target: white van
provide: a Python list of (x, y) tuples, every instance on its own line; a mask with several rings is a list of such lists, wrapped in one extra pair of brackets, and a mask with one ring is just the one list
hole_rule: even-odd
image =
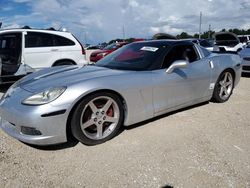
[(18, 77), (21, 77), (27, 74), (35, 71), (41, 69), (54, 66), (65, 65), (80, 65), (82, 66), (87, 63), (85, 55), (85, 51), (81, 44), (71, 33), (67, 32), (48, 30), (22, 29), (12, 29), (8, 30), (1, 30), (0, 33), (0, 84), (12, 82)]

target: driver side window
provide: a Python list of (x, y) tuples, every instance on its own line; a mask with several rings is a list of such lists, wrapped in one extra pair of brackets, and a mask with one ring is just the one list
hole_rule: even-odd
[(164, 59), (164, 61), (162, 65), (162, 68), (165, 69), (169, 67), (172, 63), (178, 60), (185, 60), (191, 63), (195, 61), (199, 60), (199, 56), (198, 56), (196, 51), (193, 46), (194, 45), (177, 45), (179, 46), (174, 46), (167, 54)]

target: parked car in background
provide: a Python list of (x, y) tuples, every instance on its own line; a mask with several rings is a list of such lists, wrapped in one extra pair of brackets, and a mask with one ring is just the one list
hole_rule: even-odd
[(131, 43), (105, 57), (92, 66), (84, 66), (56, 67), (44, 70), (31, 74), (12, 85), (2, 98), (0, 104), (1, 128), (9, 135), (24, 142), (37, 145), (48, 145), (66, 142), (71, 134), (82, 143), (88, 145), (93, 145), (102, 143), (117, 135), (122, 126), (127, 126), (185, 107), (211, 100), (220, 103), (226, 102), (230, 97), (241, 76), (241, 58), (235, 54), (213, 54), (207, 50), (191, 42), (174, 40), (151, 41)]
[(86, 46), (85, 50), (94, 50), (101, 49), (99, 45), (91, 45), (87, 47)]
[(118, 43), (114, 43), (109, 45), (104, 48), (105, 49), (95, 51), (91, 53), (90, 58), (90, 62), (94, 62), (94, 63), (98, 61), (107, 55), (111, 53), (119, 48), (120, 48), (125, 45), (129, 43), (125, 42), (116, 42)]
[(222, 52), (228, 51), (237, 52), (241, 51), (244, 47), (245, 46), (234, 33), (226, 32), (224, 32), (214, 33), (213, 37), (215, 41), (215, 48)]
[(62, 65), (83, 65), (87, 63), (85, 56), (85, 52), (81, 44), (71, 33), (67, 32), (48, 30), (24, 29), (10, 29), (6, 30), (0, 30), (0, 60), (1, 64), (0, 77), (1, 77), (0, 84), (12, 82), (18, 78), (35, 71), (44, 68)]
[(250, 43), (248, 46), (241, 51), (240, 52), (239, 54), (242, 59), (242, 65), (243, 65), (242, 69), (242, 73), (246, 73), (250, 74)]
[(237, 37), (239, 38), (240, 42), (246, 45), (250, 44), (250, 35), (238, 35)]

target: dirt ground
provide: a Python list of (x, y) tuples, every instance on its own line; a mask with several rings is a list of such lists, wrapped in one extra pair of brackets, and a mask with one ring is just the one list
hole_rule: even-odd
[(110, 141), (100, 145), (90, 147), (77, 143), (69, 143), (57, 146), (42, 148), (35, 148), (24, 144), (10, 137), (0, 130), (0, 187), (230, 187), (250, 187), (250, 78), (243, 77), (229, 101), (223, 104), (208, 103), (196, 106), (192, 108), (165, 115), (165, 116), (126, 129), (119, 135)]

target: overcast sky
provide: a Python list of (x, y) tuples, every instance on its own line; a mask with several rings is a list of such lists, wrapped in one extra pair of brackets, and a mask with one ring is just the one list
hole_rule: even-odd
[(166, 32), (175, 35), (182, 32), (197, 33), (199, 29), (199, 15), (201, 10), (203, 14), (203, 20), (202, 31), (207, 31), (210, 23), (213, 30), (217, 31), (222, 29), (237, 28), (247, 29), (250, 28), (250, 0), (0, 0), (0, 22), (3, 22), (3, 28), (19, 27), (26, 25), (37, 28), (44, 28), (53, 27), (57, 29), (63, 27), (77, 36), (80, 40), (85, 42), (85, 35), (88, 43), (95, 43), (123, 37), (123, 24), (126, 38), (131, 37), (149, 38), (154, 34), (160, 32)]

